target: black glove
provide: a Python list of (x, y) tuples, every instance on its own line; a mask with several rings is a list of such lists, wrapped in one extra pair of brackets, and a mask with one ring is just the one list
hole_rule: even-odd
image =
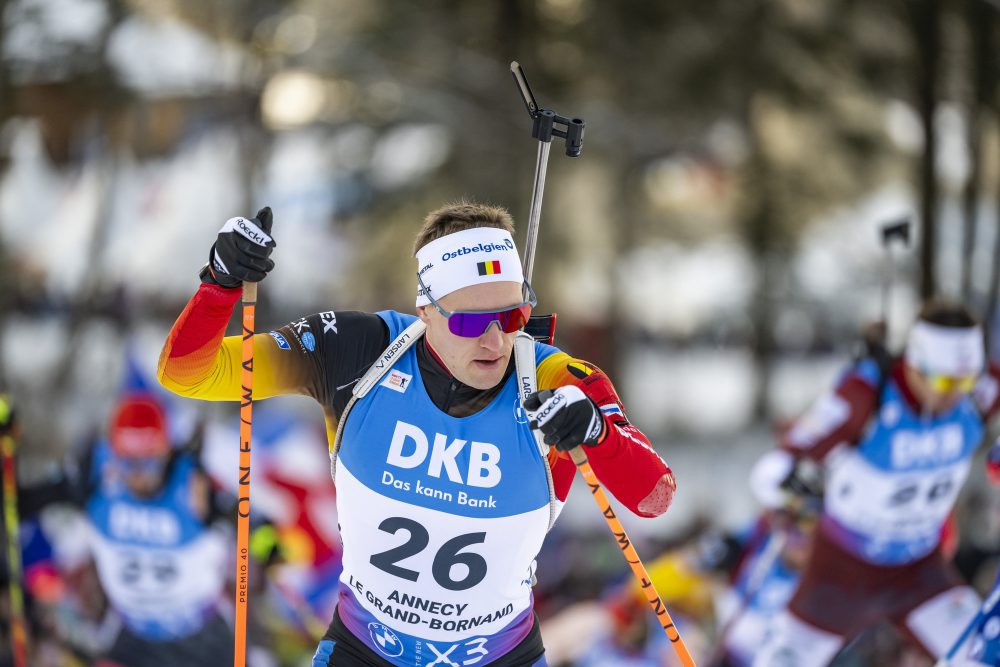
[(780, 484), (780, 488), (788, 494), (788, 500), (784, 509), (798, 515), (816, 514), (822, 509), (825, 487), (822, 467), (817, 463), (807, 459), (802, 459), (797, 461), (790, 472)]
[(604, 420), (598, 406), (575, 385), (567, 385), (554, 390), (545, 390), (528, 395), (524, 400), (523, 405), (530, 420), (530, 428), (543, 432), (545, 444), (554, 446), (561, 451), (567, 451), (579, 445), (593, 446), (600, 442), (604, 431)]
[(244, 282), (260, 282), (274, 266), (274, 262), (268, 258), (276, 244), (270, 234), (272, 226), (272, 212), (268, 206), (259, 210), (256, 217), (250, 220), (240, 217), (229, 219), (220, 230), (217, 239), (210, 252), (208, 271), (212, 280), (222, 287), (233, 288), (240, 286)]

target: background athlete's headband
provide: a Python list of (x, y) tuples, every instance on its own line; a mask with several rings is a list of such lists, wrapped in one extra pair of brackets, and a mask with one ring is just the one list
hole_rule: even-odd
[[(416, 255), (420, 279), (434, 298), (439, 299), (452, 292), (471, 285), (506, 281), (520, 284), (524, 282), (520, 258), (510, 233), (499, 228), (481, 227), (453, 233), (430, 242), (419, 250)], [(418, 286), (416, 303), (418, 307), (427, 305), (431, 302)]]
[(962, 328), (946, 327), (920, 320), (911, 328), (905, 353), (905, 359), (908, 364), (923, 373), (931, 375), (942, 375), (952, 377), (966, 377), (976, 375), (982, 372), (985, 362), (984, 339), (980, 326)]

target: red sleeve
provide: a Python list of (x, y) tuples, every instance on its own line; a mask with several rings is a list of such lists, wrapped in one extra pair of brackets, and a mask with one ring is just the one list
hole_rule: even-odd
[[(179, 395), (206, 400), (236, 401), (241, 399), (242, 336), (224, 336), (234, 309), (242, 295), (242, 288), (229, 289), (202, 283), (174, 324), (162, 349), (158, 365), (158, 378), (163, 386)], [(283, 394), (300, 394), (318, 397), (323, 371), (315, 361), (319, 355), (312, 355), (305, 347), (293, 346), (288, 341), (299, 342), (290, 329), (284, 328), (283, 348), (269, 332), (254, 334), (254, 399), (261, 399)]]
[(858, 440), (875, 410), (877, 378), (869, 377), (860, 372), (851, 372), (846, 374), (834, 389), (821, 397), (805, 414), (797, 419), (779, 436), (779, 447), (798, 458), (807, 458), (818, 461), (822, 460), (833, 448), (842, 443), (852, 443)]
[[(647, 437), (627, 420), (622, 404), (609, 378), (601, 371), (589, 363), (574, 359), (563, 353), (557, 353), (546, 358), (538, 365), (538, 387), (542, 389), (575, 384), (600, 407), (605, 421), (605, 432), (599, 445), (587, 448), (587, 454), (595, 474), (612, 494), (633, 513), (646, 517), (658, 516), (668, 509), (677, 486), (671, 469), (653, 449)], [(561, 500), (565, 500), (575, 472), (575, 466), (567, 453), (559, 452), (553, 449), (550, 458), (556, 495)]]
[(978, 380), (973, 391), (974, 399), (985, 421), (989, 421), (1000, 412), (1000, 365), (991, 360), (986, 371)]
[(165, 387), (178, 394), (216, 400), (238, 400), (240, 393), (239, 367), (241, 350), (224, 343), (226, 329), (242, 292), (242, 288), (230, 289), (202, 283), (173, 325), (161, 353), (158, 364), (158, 378)]

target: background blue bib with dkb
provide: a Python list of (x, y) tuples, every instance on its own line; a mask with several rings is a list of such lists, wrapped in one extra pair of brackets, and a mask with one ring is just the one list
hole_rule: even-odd
[[(344, 548), (339, 613), (348, 629), (384, 658), (397, 665), (430, 664), (473, 664), (495, 660), (520, 642), (532, 627), (531, 590), (533, 563), (549, 526), (550, 490), (545, 463), (520, 404), (515, 377), (510, 376), (494, 399), (478, 413), (462, 418), (450, 417), (431, 402), (421, 378), (415, 348), (409, 349), (371, 392), (352, 407), (344, 426), (336, 466), (338, 512)], [(392, 312), (381, 313), (393, 339), (415, 318)], [(555, 352), (557, 348), (535, 344), (539, 360)]]
[(91, 527), (91, 547), (102, 585), (113, 607), (133, 633), (146, 639), (163, 640), (179, 639), (198, 632), (215, 611), (225, 579), (226, 540), (222, 534), (208, 528), (193, 506), (192, 481), (197, 467), (189, 456), (180, 455), (167, 470), (168, 476), (161, 490), (149, 498), (136, 497), (126, 487), (106, 442), (95, 449), (93, 470), (97, 487), (86, 505)]
[[(840, 456), (830, 455), (822, 529), (842, 546), (867, 561), (882, 565), (899, 565), (918, 560), (933, 551), (940, 544), (941, 531), (968, 473), (972, 456), (983, 435), (983, 421), (971, 397), (965, 396), (946, 414), (926, 416), (914, 412), (894, 380), (890, 379), (884, 388), (879, 413), (865, 436), (856, 447), (850, 447)], [(857, 370), (877, 387), (877, 367), (872, 361), (860, 364)]]

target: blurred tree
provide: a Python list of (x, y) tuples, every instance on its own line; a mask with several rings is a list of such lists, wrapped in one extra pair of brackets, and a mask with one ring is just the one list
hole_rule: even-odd
[(984, 170), (983, 166), (989, 114), (996, 88), (996, 65), (994, 61), (994, 39), (996, 9), (983, 0), (965, 0), (965, 15), (967, 28), (971, 41), (969, 64), (969, 76), (972, 90), (968, 100), (968, 136), (967, 141), (970, 158), (970, 173), (966, 183), (963, 200), (964, 228), (962, 251), (962, 270), (961, 293), (962, 299), (968, 302), (972, 299), (973, 255), (976, 245), (979, 217), (978, 213), (983, 190)]
[[(542, 105), (588, 120), (584, 156), (573, 162), (554, 153), (550, 163), (535, 281), (545, 309), (570, 309), (560, 336), (613, 374), (627, 348), (641, 335), (666, 343), (705, 340), (705, 327), (657, 329), (626, 309), (620, 297), (628, 288), (621, 269), (637, 252), (667, 240), (692, 248), (722, 234), (738, 237), (757, 267), (750, 313), (713, 313), (730, 323), (752, 320), (751, 330), (723, 342), (750, 343), (761, 379), (755, 412), (766, 414), (776, 323), (803, 293), (791, 279), (790, 262), (803, 230), (812, 220), (902, 178), (918, 185), (922, 200), (925, 254), (933, 252), (934, 202), (937, 198), (932, 113), (943, 92), (934, 83), (955, 73), (940, 56), (940, 23), (966, 7), (934, 0), (804, 2), (800, 0), (678, 0), (671, 2), (568, 0), (429, 1), (417, 4), (393, 0), (275, 0), (150, 3), (113, 1), (100, 43), (60, 55), (48, 71), (69, 71), (79, 94), (35, 96), (38, 104), (17, 112), (44, 118), (70, 118), (65, 159), (74, 160), (85, 117), (101, 117), (97, 130), (146, 159), (170, 154), (188, 136), (209, 127), (234, 127), (241, 137), (247, 211), (254, 209), (261, 171), (281, 133), (308, 130), (316, 137), (350, 138), (351, 150), (334, 156), (329, 188), (344, 202), (346, 181), (354, 193), (330, 219), (351, 245), (352, 278), (333, 292), (350, 301), (336, 306), (411, 306), (412, 266), (406, 262), (412, 231), (423, 213), (445, 201), (465, 196), (506, 204), (520, 221), (527, 215), (536, 145), (507, 68), (510, 59), (522, 62)], [(210, 93), (166, 96), (129, 89), (106, 64), (106, 40), (125, 20), (160, 15), (183, 21), (243, 56), (239, 86)], [(290, 77), (318, 94), (316, 113), (290, 129), (260, 117), (277, 80)], [(886, 132), (888, 107), (900, 104), (923, 114), (925, 152), (919, 177), (909, 156)], [(4, 76), (24, 65), (5, 59), (0, 65), (0, 123), (12, 98), (23, 100), (30, 86), (19, 82), (14, 95), (4, 94)], [(86, 288), (80, 292), (79, 317), (105, 316), (107, 311)], [(176, 315), (178, 304), (150, 302), (129, 317)], [(975, 83), (980, 107), (993, 98), (987, 66), (980, 68)], [(989, 32), (978, 31), (975, 63), (988, 58)], [(416, 164), (412, 178), (386, 179), (386, 169)], [(106, 302), (118, 303), (116, 288), (94, 279)], [(967, 213), (979, 187), (973, 178), (966, 193)], [(981, 29), (983, 22), (969, 5), (971, 23)], [(922, 278), (934, 284), (929, 267)]]
[[(862, 3), (730, 2), (648, 4), (622, 12), (617, 5), (593, 21), (619, 38), (608, 38), (593, 69), (599, 74), (617, 64), (605, 84), (613, 87), (624, 111), (613, 127), (628, 161), (621, 172), (633, 176), (654, 157), (670, 151), (691, 153), (693, 146), (707, 146), (710, 131), (722, 120), (735, 120), (747, 151), (731, 165), (738, 179), (738, 195), (727, 212), (730, 227), (742, 237), (759, 270), (750, 316), (753, 322), (753, 348), (760, 379), (756, 413), (765, 414), (778, 302), (794, 297), (786, 266), (800, 231), (815, 216), (870, 192), (892, 175), (896, 153), (885, 134), (881, 118), (887, 96), (906, 97), (898, 76), (906, 69), (907, 52), (899, 9)], [(630, 207), (621, 218), (619, 256), (626, 257), (636, 244), (676, 231), (684, 215), (652, 209), (630, 193), (613, 199)], [(618, 328), (628, 319), (615, 318), (620, 350), (631, 334)]]
[(914, 43), (918, 65), (915, 69), (918, 107), (923, 129), (923, 155), (920, 165), (920, 185), (919, 189), (921, 230), (920, 237), (920, 294), (925, 300), (937, 292), (936, 270), (938, 189), (937, 166), (937, 149), (938, 139), (935, 122), (935, 116), (938, 106), (938, 79), (940, 75), (941, 25), (942, 13), (941, 0), (911, 0), (908, 4), (912, 15)]
[[(12, 267), (14, 263), (8, 254), (2, 233), (0, 236), (0, 348), (1, 350), (6, 329), (6, 318), (11, 309), (14, 299), (14, 290), (10, 287), (15, 284)], [(9, 0), (0, 0), (0, 131), (4, 128), (12, 115), (12, 108), (11, 101), (13, 97), (13, 93), (7, 59), (3, 57), (6, 31), (3, 27), (2, 18), (6, 13)], [(8, 381), (5, 374), (3, 354), (0, 354), (0, 389), (6, 388)], [(6, 172), (8, 159), (5, 152), (0, 152), (0, 175)]]

